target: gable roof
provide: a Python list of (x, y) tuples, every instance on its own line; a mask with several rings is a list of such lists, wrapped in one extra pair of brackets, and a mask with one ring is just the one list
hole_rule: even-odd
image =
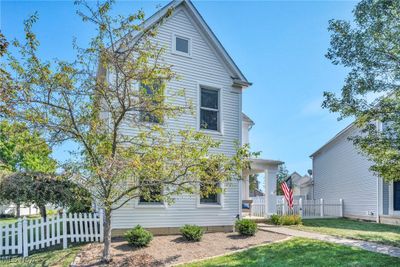
[[(148, 29), (156, 24), (162, 20), (168, 13), (172, 9), (176, 9), (182, 5), (188, 12), (191, 17), (220, 57), (223, 62), (229, 69), (233, 75), (232, 77), (233, 84), (239, 87), (247, 87), (251, 85), (251, 84), (243, 74), (217, 38), (193, 4), (190, 0), (173, 0), (150, 17), (146, 20), (144, 22), (142, 26), (144, 31)], [(134, 41), (139, 39), (143, 35), (140, 33), (133, 37)]]
[(317, 150), (308, 157), (312, 158), (330, 144), (332, 143), (344, 134), (346, 133), (355, 126), (355, 123), (353, 122), (350, 124), (338, 133), (332, 138)]
[(247, 116), (244, 112), (242, 112), (242, 116), (243, 120), (244, 121), (248, 122), (251, 126), (254, 126), (255, 125), (254, 121)]

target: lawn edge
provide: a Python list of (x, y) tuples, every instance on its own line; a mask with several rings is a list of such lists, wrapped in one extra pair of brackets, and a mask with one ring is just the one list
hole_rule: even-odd
[[(286, 225), (286, 228), (290, 229), (294, 229), (300, 231), (302, 231), (308, 233), (315, 233), (330, 236), (337, 238), (354, 240), (355, 241), (362, 241), (376, 244), (377, 245), (382, 245), (389, 246), (397, 248), (400, 248), (400, 244), (399, 246), (392, 245), (394, 244), (389, 244), (384, 242), (374, 241), (367, 240), (359, 238), (348, 236), (336, 234), (330, 234), (318, 231), (316, 231), (308, 229), (297, 229), (294, 227), (287, 227)], [(264, 230), (267, 231), (269, 230)], [(271, 232), (273, 232), (272, 230)]]
[(220, 257), (227, 256), (245, 251), (251, 249), (255, 248), (283, 242), (285, 242), (289, 240), (295, 238), (292, 236), (286, 236), (285, 238), (281, 240), (275, 241), (268, 243), (263, 243), (236, 250), (217, 255), (212, 256), (200, 259), (197, 259), (190, 261), (182, 263), (170, 265), (171, 266), (181, 266), (198, 262), (209, 260)]

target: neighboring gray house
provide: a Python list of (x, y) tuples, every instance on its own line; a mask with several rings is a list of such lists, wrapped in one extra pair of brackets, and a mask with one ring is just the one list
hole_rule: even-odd
[[(166, 86), (166, 96), (175, 90), (183, 88), (185, 92), (185, 98), (194, 105), (194, 113), (184, 114), (178, 118), (168, 119), (163, 122), (163, 126), (175, 130), (190, 128), (209, 134), (213, 138), (222, 142), (221, 146), (215, 152), (233, 156), (236, 152), (236, 142), (248, 141), (248, 130), (254, 123), (246, 116), (242, 114), (242, 92), (252, 84), (247, 80), (191, 2), (186, 0), (177, 0), (168, 4), (144, 22), (144, 28), (149, 27), (165, 17), (169, 8), (173, 8), (173, 13), (158, 27), (158, 34), (154, 37), (157, 44), (166, 49), (162, 57), (163, 62), (171, 66), (180, 79), (171, 81)], [(247, 194), (249, 190), (244, 190), (246, 183), (241, 181), (233, 180), (222, 185), (225, 190), (223, 194), (202, 198), (198, 195), (188, 194), (176, 196), (173, 204), (150, 202), (140, 198), (131, 201), (112, 213), (112, 235), (119, 235), (138, 224), (156, 233), (178, 233), (178, 229), (185, 224), (194, 224), (207, 227), (209, 231), (232, 231), (234, 223), (237, 217), (241, 216), (243, 192)], [(252, 162), (252, 172), (265, 172), (267, 179), (266, 188), (270, 196), (274, 193), (275, 183), (275, 177), (279, 162), (257, 159)], [(126, 127), (121, 132), (126, 135), (136, 135), (138, 129)], [(272, 201), (267, 206), (269, 215), (275, 212), (275, 195)], [(113, 77), (111, 72), (107, 77), (112, 83)], [(180, 104), (184, 99), (176, 99)]]
[(349, 217), (376, 221), (386, 223), (400, 224), (400, 182), (396, 182), (388, 184), (383, 182), (382, 178), (375, 176), (369, 169), (371, 162), (364, 156), (360, 154), (353, 144), (348, 138), (356, 135), (360, 132), (354, 124), (351, 124), (311, 155), (313, 166), (314, 190), (314, 199), (322, 198), (326, 201), (336, 201), (341, 198), (344, 200), (344, 216)]

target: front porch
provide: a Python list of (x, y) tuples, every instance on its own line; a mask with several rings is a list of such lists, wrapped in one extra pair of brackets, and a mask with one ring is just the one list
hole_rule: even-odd
[[(251, 159), (250, 169), (243, 172), (243, 180), (241, 184), (241, 189), (242, 209), (241, 216), (245, 218), (249, 218), (253, 220), (260, 221), (264, 221), (266, 217), (276, 213), (276, 177), (278, 170), (279, 165), (283, 164), (282, 161), (263, 159)], [(252, 197), (250, 197), (250, 183), (249, 176), (255, 174), (264, 174), (264, 196), (257, 198), (259, 199), (263, 199), (263, 203), (258, 207), (263, 210), (259, 210), (256, 214), (250, 214), (250, 208), (253, 201)]]

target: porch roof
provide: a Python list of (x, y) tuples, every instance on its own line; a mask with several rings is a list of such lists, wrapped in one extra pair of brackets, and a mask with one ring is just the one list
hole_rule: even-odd
[(251, 174), (260, 173), (272, 168), (276, 168), (284, 163), (283, 161), (267, 159), (252, 158), (254, 159), (250, 159), (250, 170), (248, 170), (248, 173)]

